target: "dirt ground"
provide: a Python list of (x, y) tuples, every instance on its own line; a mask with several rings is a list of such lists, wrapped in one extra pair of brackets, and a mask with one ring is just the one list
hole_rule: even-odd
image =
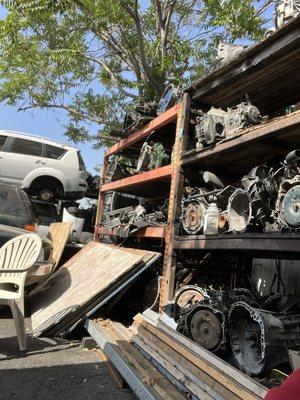
[(106, 368), (99, 360), (98, 356), (94, 351), (84, 350), (80, 347), (81, 341), (54, 340), (45, 338), (34, 338), (27, 334), (27, 352), (19, 352), (13, 320), (6, 316), (2, 317), (0, 313), (0, 400), (7, 400), (55, 400), (97, 400), (137, 400), (129, 389), (118, 390), (114, 381), (109, 374)]

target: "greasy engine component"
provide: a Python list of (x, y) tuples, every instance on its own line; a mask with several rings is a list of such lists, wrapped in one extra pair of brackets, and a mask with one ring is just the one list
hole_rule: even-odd
[(193, 309), (186, 317), (187, 336), (189, 337), (201, 346), (213, 352), (217, 351), (226, 341), (225, 332), (225, 328), (226, 318), (224, 312), (220, 309), (208, 304), (197, 304)]
[(242, 130), (254, 125), (260, 124), (262, 121), (262, 117), (258, 108), (255, 106), (247, 102), (243, 102), (233, 107), (227, 109), (226, 118), (226, 136), (229, 137), (238, 133)]
[(182, 211), (181, 220), (182, 226), (184, 230), (187, 234), (195, 235), (201, 232), (203, 228), (205, 211), (209, 205), (205, 199), (205, 194), (208, 192), (200, 188), (199, 194), (190, 196), (182, 201)]
[(283, 179), (279, 187), (278, 196), (274, 213), (272, 214), (277, 228), (276, 230), (280, 230), (284, 229), (291, 230), (300, 229), (300, 175), (296, 175), (293, 179)]
[(300, 311), (280, 313), (270, 312), (252, 307), (246, 303), (238, 301), (231, 306), (228, 316), (228, 326), (230, 343), (234, 358), (239, 368), (243, 370), (250, 375), (259, 375), (266, 370), (269, 370), (282, 363), (288, 361), (288, 354), (287, 349), (294, 350), (299, 350), (300, 346)]
[(218, 45), (217, 52), (217, 56), (215, 64), (216, 64), (216, 68), (219, 68), (228, 63), (232, 60), (239, 57), (239, 55), (243, 53), (245, 49), (245, 47), (243, 46), (221, 42)]
[(278, 171), (280, 171), (280, 176), (278, 194), (274, 210), (272, 216), (274, 223), (268, 225), (267, 229), (272, 231), (291, 230), (295, 230), (300, 228), (300, 150), (294, 150), (287, 155), (283, 163), (284, 167)]
[(109, 229), (118, 228), (119, 232), (119, 236), (127, 236), (134, 231), (141, 228), (149, 226), (157, 226), (166, 223), (166, 215), (164, 205), (159, 209), (155, 210), (147, 210), (143, 205), (138, 205), (136, 206), (131, 206), (125, 207), (108, 212), (105, 213), (106, 225)]
[(226, 315), (222, 308), (220, 298), (213, 292), (214, 296), (210, 297), (205, 290), (193, 285), (182, 287), (177, 291), (174, 298), (175, 314), (175, 320), (178, 320), (177, 330), (184, 335), (190, 338), (203, 347), (213, 352), (217, 351), (226, 340), (225, 332), (226, 322)]
[(225, 129), (225, 119), (226, 111), (212, 107), (207, 113), (202, 113), (202, 115), (197, 117), (196, 120), (197, 124), (195, 128), (196, 147), (200, 149), (205, 146), (209, 146), (214, 144), (219, 141), (224, 139), (226, 136)]
[(195, 127), (196, 148), (200, 149), (206, 146), (210, 146), (220, 141), (235, 135), (241, 131), (253, 125), (261, 124), (262, 120), (262, 117), (258, 108), (250, 103), (248, 102), (243, 102), (230, 108), (226, 111), (212, 107), (207, 113), (204, 113), (196, 118), (197, 125)]
[(194, 306), (198, 302), (203, 300), (208, 297), (206, 291), (199, 287), (195, 285), (186, 285), (177, 290), (174, 296), (174, 306), (175, 310), (181, 310), (181, 311), (189, 309)]
[(276, 29), (280, 28), (291, 19), (299, 15), (300, 11), (300, 1), (298, 0), (281, 0), (276, 4), (275, 11), (275, 23)]
[(122, 132), (129, 132), (139, 128), (152, 120), (156, 116), (157, 110), (157, 102), (140, 103), (135, 105), (132, 110), (128, 111), (125, 116), (122, 128)]
[(242, 187), (246, 190), (250, 197), (252, 210), (253, 219), (252, 223), (256, 225), (261, 229), (265, 229), (267, 223), (271, 223), (271, 215), (273, 208), (274, 210), (277, 196), (278, 188), (277, 182), (271, 169), (264, 165), (260, 165), (252, 169), (247, 175), (242, 178), (241, 183)]
[[(194, 188), (188, 196), (182, 200), (182, 205), (181, 224), (185, 233), (192, 235), (203, 233), (206, 234), (217, 234), (219, 227), (222, 223), (219, 218), (226, 209), (229, 199), (236, 189), (230, 185), (225, 187), (219, 178), (211, 172), (206, 171), (202, 173), (202, 180), (208, 186), (204, 188)], [(223, 214), (223, 218), (227, 219), (224, 214)], [(227, 224), (224, 221), (224, 226)]]
[(239, 188), (234, 191), (234, 192), (230, 197), (228, 202), (227, 211), (229, 230), (231, 232), (238, 232), (240, 233), (245, 231), (250, 222), (252, 213), (251, 202), (250, 198), (247, 192)]

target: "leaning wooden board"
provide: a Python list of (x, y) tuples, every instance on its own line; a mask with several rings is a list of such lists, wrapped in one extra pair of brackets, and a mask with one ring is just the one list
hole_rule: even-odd
[[(98, 295), (102, 294), (107, 290), (117, 281), (123, 277), (133, 269), (144, 264), (142, 253), (131, 252), (130, 249), (113, 247), (100, 243), (92, 242), (85, 247), (56, 272), (50, 278), (45, 286), (43, 291), (31, 300), (32, 312), (32, 326), (34, 335), (38, 336), (45, 331), (76, 313)], [(157, 253), (152, 252), (142, 251), (147, 254), (157, 255)]]
[(53, 249), (52, 253), (52, 257), (54, 261), (54, 270), (56, 269), (58, 265), (67, 242), (69, 237), (72, 224), (71, 222), (61, 222), (57, 223), (54, 223), (50, 224), (49, 233), (50, 231), (50, 237), (52, 241)]
[[(112, 283), (106, 290), (101, 293), (98, 293), (82, 307), (70, 314), (59, 323), (47, 330), (46, 335), (53, 337), (64, 337), (70, 332), (81, 322), (93, 313), (105, 303), (107, 303), (111, 298), (115, 298), (114, 293), (121, 291), (124, 286), (128, 285), (139, 275), (146, 269), (150, 267), (154, 261), (160, 257), (160, 253), (130, 248), (126, 248), (125, 251), (142, 257), (142, 261)], [(113, 245), (108, 245), (114, 247)]]

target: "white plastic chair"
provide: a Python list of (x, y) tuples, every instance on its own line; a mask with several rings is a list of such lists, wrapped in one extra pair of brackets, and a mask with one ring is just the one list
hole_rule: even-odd
[(18, 236), (10, 240), (0, 248), (0, 304), (10, 305), (16, 329), (19, 346), (20, 350), (26, 350), (26, 345), (25, 325), (24, 316), (24, 287), (26, 276), (28, 269), (34, 265), (38, 258), (42, 247), (42, 241), (38, 235), (33, 233)]

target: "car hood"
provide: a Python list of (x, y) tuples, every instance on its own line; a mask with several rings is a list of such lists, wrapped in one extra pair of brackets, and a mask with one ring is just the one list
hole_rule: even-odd
[[(2, 245), (3, 239), (6, 238), (6, 241), (11, 239), (19, 235), (30, 233), (33, 233), (19, 228), (9, 226), (0, 224), (0, 245)], [(39, 235), (42, 241), (44, 246), (52, 246), (52, 241), (47, 238), (41, 235)]]

